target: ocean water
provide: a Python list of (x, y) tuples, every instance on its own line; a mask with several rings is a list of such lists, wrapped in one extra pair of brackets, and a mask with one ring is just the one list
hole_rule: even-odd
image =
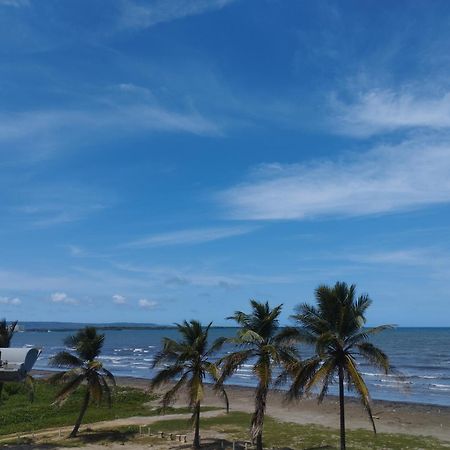
[[(390, 400), (450, 406), (450, 328), (399, 328), (384, 332), (373, 339), (374, 343), (379, 346), (390, 356), (392, 364), (404, 375), (400, 380), (393, 376), (386, 376), (376, 369), (360, 361), (360, 367), (374, 399)], [(153, 329), (151, 330), (113, 330), (104, 332), (106, 336), (102, 359), (105, 367), (118, 376), (130, 376), (150, 379), (154, 373), (151, 368), (154, 355), (159, 350), (162, 337), (178, 338), (176, 330), (170, 329)], [(48, 369), (48, 361), (51, 356), (65, 348), (63, 342), (64, 338), (73, 333), (64, 331), (46, 332), (25, 331), (14, 335), (13, 346), (35, 346), (42, 347), (43, 351), (34, 368)], [(250, 363), (242, 367), (230, 380), (229, 383), (246, 386), (255, 386), (255, 380)], [(232, 328), (217, 328), (210, 331), (211, 341), (221, 336), (230, 337), (237, 331)], [(310, 355), (312, 349), (300, 347), (303, 358)], [(217, 358), (233, 349), (229, 346), (224, 346)], [(336, 385), (330, 390), (331, 394), (336, 393)]]

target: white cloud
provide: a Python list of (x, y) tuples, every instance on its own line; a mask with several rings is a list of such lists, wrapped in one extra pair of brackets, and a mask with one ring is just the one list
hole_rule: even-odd
[(149, 309), (153, 309), (158, 306), (158, 302), (152, 300), (144, 299), (140, 299), (138, 303), (141, 308)]
[(323, 216), (344, 217), (383, 214), (415, 209), (437, 204), (450, 202), (450, 142), (443, 138), (437, 140), (427, 139), (419, 139), (407, 141), (395, 146), (380, 147), (366, 153), (348, 156), (338, 160), (316, 160), (302, 164), (260, 166), (246, 182), (235, 186), (218, 194), (218, 199), (226, 209), (229, 216), (239, 219), (256, 220), (300, 220)]
[(77, 304), (78, 302), (76, 299), (69, 297), (66, 293), (62, 292), (55, 292), (51, 294), (50, 298), (53, 303), (73, 304)]
[(414, 92), (402, 92), (398, 93), (388, 90), (372, 90), (361, 94), (355, 99), (347, 103), (333, 99), (332, 103), (334, 110), (334, 114), (332, 118), (334, 128), (340, 133), (358, 136), (368, 136), (379, 133), (395, 131), (400, 129), (427, 128), (440, 130), (450, 128), (450, 93), (448, 92), (438, 97), (422, 96)]
[(120, 305), (126, 304), (126, 298), (124, 296), (117, 294), (116, 294), (112, 296), (113, 302), (114, 303)]
[(19, 306), (22, 302), (19, 298), (15, 297), (16, 298), (4, 297), (0, 297), (0, 304), (9, 305)]
[(170, 232), (152, 235), (138, 240), (127, 243), (125, 246), (131, 248), (141, 248), (162, 246), (175, 245), (198, 244), (241, 235), (254, 231), (255, 227), (217, 227), (193, 229), (189, 229)]
[(124, 1), (122, 15), (120, 19), (120, 26), (126, 28), (148, 28), (160, 23), (168, 22), (186, 17), (205, 13), (209, 11), (220, 9), (235, 1), (236, 0), (154, 0), (151, 2)]

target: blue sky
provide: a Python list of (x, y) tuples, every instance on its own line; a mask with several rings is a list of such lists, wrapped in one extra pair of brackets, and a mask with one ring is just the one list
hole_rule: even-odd
[(284, 323), (295, 304), (312, 300), (315, 286), (340, 280), (355, 284), (375, 300), (368, 317), (372, 324), (385, 322), (408, 326), (449, 326), (450, 258), (450, 4), (446, 1), (404, 1), (192, 0), (0, 0), (0, 316), (23, 320), (173, 322), (191, 318), (223, 324), (231, 311), (247, 308), (249, 297), (285, 304)]

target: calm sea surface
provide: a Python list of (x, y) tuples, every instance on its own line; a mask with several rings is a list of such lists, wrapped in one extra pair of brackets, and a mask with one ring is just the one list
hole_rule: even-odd
[[(442, 405), (450, 406), (450, 328), (401, 328), (381, 334), (372, 340), (380, 346), (390, 357), (393, 364), (404, 376), (400, 382), (395, 377), (383, 375), (376, 369), (361, 362), (360, 367), (369, 386), (373, 398)], [(117, 376), (128, 376), (146, 378), (151, 378), (154, 373), (151, 368), (153, 357), (158, 350), (163, 336), (177, 338), (176, 330), (168, 329), (143, 330), (105, 331), (106, 339), (102, 358), (105, 366)], [(62, 340), (72, 332), (25, 332), (15, 334), (13, 344), (18, 347), (23, 346), (36, 346), (44, 348), (42, 354), (35, 367), (39, 369), (48, 369), (48, 358), (65, 348)], [(238, 373), (231, 379), (229, 383), (247, 386), (254, 386), (255, 382), (250, 363), (240, 369)], [(230, 337), (235, 334), (236, 329), (211, 329), (211, 341), (220, 336)], [(310, 350), (302, 347), (301, 352), (303, 357), (310, 355)], [(218, 357), (230, 351), (231, 347), (225, 346)]]

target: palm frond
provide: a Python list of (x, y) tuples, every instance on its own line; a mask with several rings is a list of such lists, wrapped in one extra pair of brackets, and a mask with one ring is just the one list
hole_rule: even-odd
[(105, 397), (106, 395), (106, 400), (109, 408), (110, 407), (112, 406), (112, 392), (110, 387), (103, 376), (102, 376), (99, 378), (102, 385), (103, 390)]
[(64, 371), (58, 372), (50, 376), (47, 380), (48, 383), (55, 385), (61, 383), (67, 382), (80, 375), (84, 375), (86, 371), (82, 368), (74, 368), (67, 371)]
[(334, 359), (330, 358), (323, 362), (321, 366), (311, 375), (309, 379), (306, 383), (304, 387), (306, 393), (310, 392), (313, 387), (318, 384), (323, 384), (322, 389), (332, 378), (337, 367)]
[(174, 385), (172, 388), (165, 392), (165, 393), (162, 398), (160, 403), (161, 403), (163, 411), (169, 406), (171, 405), (179, 391), (182, 386), (187, 382), (188, 376), (189, 375), (186, 371)]
[(66, 351), (62, 351), (57, 354), (51, 358), (50, 358), (49, 362), (49, 366), (61, 368), (65, 367), (72, 368), (78, 368), (83, 366), (83, 361), (79, 358), (72, 354)]
[(62, 388), (56, 395), (55, 404), (62, 405), (68, 398), (82, 383), (85, 379), (85, 374), (81, 374), (76, 376), (65, 384)]
[(152, 379), (150, 384), (152, 389), (156, 388), (163, 384), (165, 384), (171, 381), (176, 377), (180, 375), (185, 369), (182, 365), (172, 365), (174, 366), (167, 367), (159, 371), (156, 376)]
[(346, 346), (351, 346), (360, 342), (365, 341), (369, 339), (369, 337), (384, 331), (393, 329), (397, 326), (388, 324), (386, 325), (381, 325), (376, 327), (368, 328), (364, 328), (349, 336), (346, 340)]
[(101, 377), (96, 373), (91, 373), (88, 379), (88, 383), (91, 397), (95, 402), (98, 406), (101, 403), (103, 395), (103, 389), (100, 380)]
[(116, 387), (116, 381), (114, 375), (108, 370), (103, 367), (102, 366), (101, 372), (105, 375), (108, 380), (112, 385), (114, 387)]
[(356, 345), (359, 352), (368, 362), (376, 367), (382, 369), (386, 375), (392, 370), (388, 356), (380, 349), (367, 341)]
[(219, 360), (220, 367), (222, 372), (220, 382), (222, 382), (230, 376), (244, 364), (250, 357), (254, 355), (254, 349), (249, 349), (247, 350), (237, 351), (225, 356)]
[(354, 363), (353, 359), (349, 356), (347, 356), (346, 361), (346, 365), (345, 367), (347, 372), (351, 378), (353, 384), (360, 398), (362, 403), (366, 410), (369, 416), (373, 429), (374, 433), (376, 433), (376, 428), (371, 409), (370, 402), (370, 395), (366, 384), (363, 378)]

